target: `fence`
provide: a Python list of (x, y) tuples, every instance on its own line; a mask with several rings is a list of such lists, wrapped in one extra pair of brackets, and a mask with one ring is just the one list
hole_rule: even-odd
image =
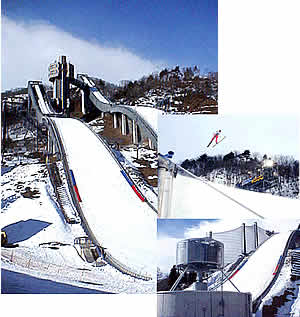
[(37, 274), (43, 273), (43, 275), (47, 275), (62, 279), (68, 279), (68, 281), (76, 281), (88, 283), (92, 283), (96, 284), (97, 282), (101, 283), (100, 278), (93, 272), (91, 268), (86, 267), (86, 265), (79, 266), (79, 268), (73, 267), (68, 263), (65, 262), (63, 258), (56, 257), (52, 258), (47, 256), (47, 252), (45, 251), (46, 254), (42, 255), (40, 250), (40, 255), (34, 253), (28, 249), (19, 247), (17, 248), (2, 248), (1, 253), (3, 263), (4, 262), (13, 263), (13, 264), (25, 269), (32, 270)]
[(255, 223), (251, 226), (243, 225), (235, 229), (224, 232), (216, 233), (212, 233), (212, 238), (216, 239), (224, 244), (224, 265), (236, 261), (239, 255), (244, 254), (248, 254), (256, 249), (260, 245), (270, 237), (265, 230), (259, 227)]

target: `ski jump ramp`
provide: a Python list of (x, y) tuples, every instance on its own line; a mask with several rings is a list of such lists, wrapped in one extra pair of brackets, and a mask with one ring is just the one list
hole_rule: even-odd
[[(290, 232), (274, 234), (270, 239), (266, 240), (249, 258), (243, 267), (229, 280), (223, 284), (223, 290), (226, 291), (237, 291), (236, 290), (232, 283), (237, 287), (240, 292), (251, 292), (253, 301), (254, 301), (261, 295), (271, 282), (273, 280), (278, 262), (284, 251), (286, 244), (291, 233)], [(221, 286), (220, 288), (217, 290), (221, 290)]]
[(111, 102), (100, 93), (92, 79), (90, 79), (87, 75), (83, 74), (78, 74), (78, 79), (86, 85), (89, 89), (89, 98), (93, 105), (99, 110), (103, 112), (116, 113), (120, 113), (126, 115), (130, 120), (135, 121), (140, 128), (143, 137), (149, 138), (157, 149), (157, 135), (158, 131), (157, 116), (161, 111), (157, 109), (146, 107), (134, 107), (126, 105), (116, 105)]
[(242, 219), (251, 218), (287, 218), (285, 217), (295, 218), (299, 215), (300, 199), (292, 199), (276, 196), (270, 194), (253, 192), (210, 182), (201, 177), (197, 177), (161, 155), (159, 157), (159, 182), (160, 186), (159, 195), (159, 217), (164, 218), (218, 218), (233, 217)]
[(60, 114), (55, 113), (48, 102), (39, 82), (31, 82), (28, 86), (28, 90), (38, 121), (47, 125), (63, 159), (65, 173), (68, 180), (69, 188), (75, 206), (81, 216), (85, 230), (95, 245), (104, 249), (106, 254), (106, 261), (122, 272), (141, 279), (148, 280), (156, 275), (156, 263), (154, 259), (156, 239), (156, 220), (157, 216), (155, 209), (139, 191), (123, 169), (103, 140), (97, 136), (80, 120), (65, 118)]
[(63, 118), (53, 118), (62, 140), (66, 154), (69, 167), (73, 172), (81, 200), (80, 204), (86, 220), (94, 235), (101, 246), (108, 249), (111, 254), (121, 262), (137, 271), (151, 274), (156, 266), (153, 257), (156, 238), (156, 214), (148, 205), (138, 197), (122, 174), (119, 166), (105, 147), (87, 126), (75, 119)]
[(44, 118), (45, 116), (56, 115), (56, 114), (52, 107), (41, 81), (29, 81), (28, 84), (28, 94), (30, 97), (29, 109), (28, 110), (34, 109), (37, 120), (39, 124), (44, 123)]
[(241, 266), (237, 268), (223, 284), (218, 286), (215, 290), (246, 292), (251, 292), (253, 303), (253, 311), (256, 312), (265, 297), (270, 291), (275, 284), (280, 273), (289, 249), (293, 248), (296, 239), (300, 234), (299, 230), (293, 230), (295, 231), (275, 234), (263, 243)]

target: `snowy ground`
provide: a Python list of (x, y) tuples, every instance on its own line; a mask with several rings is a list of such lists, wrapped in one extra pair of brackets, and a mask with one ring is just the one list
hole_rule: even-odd
[(97, 118), (93, 120), (88, 123), (88, 124), (93, 131), (97, 134), (101, 133), (104, 129), (104, 120), (100, 118)]
[(23, 127), (22, 123), (18, 123), (13, 126), (10, 127), (9, 132), (9, 138), (13, 140), (14, 141), (19, 141), (31, 138), (33, 134), (33, 133), (24, 127)]
[(36, 135), (34, 133), (24, 126), (22, 122), (18, 122), (9, 126), (8, 133), (8, 137), (13, 143), (6, 147), (5, 151), (2, 155), (2, 163), (1, 170), (6, 167), (14, 167), (21, 164), (34, 163), (38, 163), (39, 159), (30, 158), (28, 157), (30, 153), (35, 151), (36, 145)]
[[(64, 219), (53, 197), (53, 191), (46, 174), (46, 170), (44, 164), (32, 164), (18, 167), (2, 176), (2, 201), (3, 207), (1, 213), (2, 227), (8, 234), (8, 243), (17, 243), (19, 247), (11, 249), (2, 249), (2, 268), (39, 277), (70, 284), (104, 291), (134, 293), (146, 293), (155, 291), (154, 281), (146, 282), (124, 275), (108, 265), (101, 267), (95, 267), (83, 261), (74, 247), (74, 238), (87, 235), (79, 224), (67, 224)], [(34, 198), (24, 198), (21, 193), (28, 187), (39, 192)], [(56, 243), (53, 249), (53, 242)]]
[[(165, 99), (170, 98), (171, 101), (173, 97), (177, 97), (182, 96), (184, 95), (178, 91), (180, 90), (174, 91), (174, 95), (172, 95), (162, 90), (157, 89), (155, 90), (151, 90), (145, 94), (145, 97), (141, 97), (137, 99), (136, 104), (136, 105), (141, 106), (156, 107), (159, 103)], [(123, 104), (127, 102), (126, 98), (123, 98), (116, 102), (116, 104)]]
[(158, 134), (158, 115), (162, 114), (163, 113), (162, 111), (152, 107), (136, 106), (134, 109), (146, 120), (157, 134)]
[[(274, 195), (292, 198), (296, 199), (299, 198), (298, 192), (299, 190), (299, 179), (290, 179), (289, 181), (285, 180), (280, 182), (280, 190), (277, 185), (272, 188), (265, 190), (265, 192)], [(237, 184), (241, 182), (245, 179), (240, 175), (234, 173), (228, 174), (224, 168), (216, 170), (209, 173), (205, 178), (210, 181), (218, 184), (222, 184), (233, 187)]]
[(288, 255), (282, 268), (278, 278), (275, 284), (267, 295), (264, 299), (261, 305), (259, 310), (256, 315), (256, 317), (262, 317), (261, 313), (263, 305), (272, 305), (272, 301), (275, 296), (279, 296), (285, 293), (283, 291), (290, 291), (294, 295), (288, 295), (287, 299), (288, 301), (282, 306), (278, 308), (278, 316), (300, 316), (300, 295), (299, 291), (300, 281), (291, 281), (290, 277), (291, 275), (291, 257)]
[[(145, 96), (138, 98), (135, 103), (138, 107), (142, 106), (158, 108), (158, 106), (165, 108), (166, 104), (162, 106), (161, 103), (164, 101), (168, 101), (167, 104), (168, 108), (166, 113), (163, 109), (162, 114), (182, 115), (187, 114), (211, 113), (212, 111), (210, 110), (211, 106), (209, 106), (205, 109), (199, 112), (179, 112), (177, 107), (182, 105), (183, 103), (180, 99), (186, 97), (186, 92), (180, 88), (176, 88), (174, 91), (173, 89), (171, 93), (163, 89), (152, 89), (148, 92), (145, 93)], [(115, 103), (118, 104), (127, 104), (128, 100), (126, 98), (122, 98)], [(215, 100), (216, 98), (213, 96), (207, 96)], [(195, 91), (195, 87), (190, 90)], [(171, 106), (171, 104), (174, 105), (175, 106)]]
[[(157, 209), (157, 201), (158, 189), (157, 187), (153, 187), (147, 183), (146, 183), (138, 169), (138, 167), (146, 167), (146, 165), (139, 164), (136, 160), (136, 149), (133, 145), (132, 147), (128, 146), (121, 149), (120, 151), (125, 158), (125, 160), (122, 164), (131, 177), (138, 186), (138, 187), (151, 204)], [(157, 179), (157, 155), (156, 151), (144, 148), (139, 148), (139, 159), (145, 160), (150, 164), (151, 168), (155, 169), (156, 174), (148, 176), (149, 180), (153, 179)]]

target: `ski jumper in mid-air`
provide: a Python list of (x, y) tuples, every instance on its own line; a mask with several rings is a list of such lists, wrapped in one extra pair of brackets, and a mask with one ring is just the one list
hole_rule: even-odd
[(221, 133), (221, 130), (219, 130), (215, 132), (212, 139), (211, 140), (207, 146), (208, 148), (215, 139), (215, 145), (222, 141), (224, 138), (222, 139), (218, 142), (218, 138)]

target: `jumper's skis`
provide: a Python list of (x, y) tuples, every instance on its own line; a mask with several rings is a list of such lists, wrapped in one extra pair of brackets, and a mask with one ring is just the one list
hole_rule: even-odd
[(221, 142), (227, 137), (225, 135), (220, 141), (212, 146), (213, 147), (214, 147)]
[(208, 148), (210, 145), (213, 141), (215, 137), (215, 135), (212, 140), (211, 140), (207, 146)]
[(216, 137), (216, 134), (215, 134), (207, 146), (208, 147), (209, 147)]

